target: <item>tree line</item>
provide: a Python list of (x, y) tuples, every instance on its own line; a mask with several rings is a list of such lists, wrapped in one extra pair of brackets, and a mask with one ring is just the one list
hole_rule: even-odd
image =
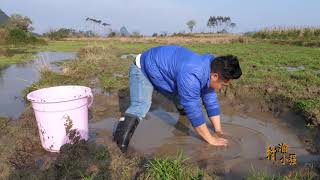
[[(230, 32), (230, 29), (232, 29), (236, 27), (236, 23), (232, 22), (231, 18), (228, 16), (210, 16), (208, 20), (206, 25), (210, 30), (210, 32), (222, 33), (226, 33)], [(196, 25), (196, 21), (194, 20), (188, 20), (186, 24), (191, 33), (192, 33), (194, 28)]]
[[(6, 24), (1, 26), (4, 28), (9, 29), (9, 33), (7, 35), (15, 36), (20, 38), (23, 37), (28, 37), (25, 35), (21, 35), (24, 33), (30, 34), (34, 29), (32, 26), (32, 21), (29, 17), (16, 14), (12, 14)], [(236, 27), (236, 23), (233, 22), (229, 16), (210, 16), (207, 21), (206, 25), (211, 33), (229, 33), (232, 29)], [(60, 28), (55, 30), (51, 30), (43, 35), (51, 39), (56, 39), (54, 40), (62, 39), (68, 37), (92, 37), (98, 35), (92, 30), (83, 31), (67, 28)], [(94, 30), (97, 24), (97, 26), (107, 27), (107, 36), (131, 36), (138, 37), (143, 36), (138, 31), (134, 31), (130, 34), (125, 26), (121, 27), (119, 32), (111, 29), (111, 24), (95, 18), (87, 17), (84, 21), (89, 22), (93, 25)], [(187, 27), (192, 34), (197, 23), (195, 20), (190, 20), (186, 22)], [(154, 33), (153, 36), (166, 36), (169, 34), (165, 31), (158, 33)], [(17, 38), (14, 42), (19, 41)], [(182, 32), (178, 34), (183, 34)], [(32, 35), (28, 35), (29, 37)]]

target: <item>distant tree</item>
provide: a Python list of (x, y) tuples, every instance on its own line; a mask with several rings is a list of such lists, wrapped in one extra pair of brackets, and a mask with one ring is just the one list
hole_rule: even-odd
[(217, 18), (214, 16), (210, 16), (207, 23), (207, 27), (210, 29), (212, 29), (211, 33), (213, 30), (217, 25)]
[(50, 39), (53, 40), (60, 40), (65, 38), (70, 37), (76, 34), (76, 31), (73, 29), (63, 28), (62, 28), (55, 30), (51, 30), (43, 35), (46, 36)]
[(222, 17), (224, 16), (220, 16), (219, 22), (220, 32), (223, 33), (227, 33), (228, 31), (228, 27), (229, 29), (231, 22), (232, 24), (231, 19), (229, 16)]
[(194, 20), (189, 20), (186, 24), (190, 30), (191, 34), (193, 30), (193, 29), (196, 24), (196, 21)]
[(17, 28), (22, 30), (26, 32), (31, 31), (33, 30), (32, 23), (31, 19), (29, 17), (20, 15), (21, 14), (14, 14), (12, 15), (11, 15), (8, 21), (6, 26), (10, 28)]
[(167, 36), (168, 34), (168, 32), (166, 31), (162, 31), (160, 34), (161, 37)]
[(97, 26), (97, 28), (101, 28), (102, 26), (103, 30), (107, 30), (105, 28), (108, 26), (112, 25), (111, 24), (104, 22), (101, 21), (103, 20), (94, 19), (96, 18), (91, 18), (87, 17), (85, 20), (86, 22), (90, 22), (93, 27), (93, 28), (95, 32)]
[(131, 35), (133, 37), (142, 37), (141, 33), (138, 31), (133, 31)]
[(113, 37), (121, 35), (120, 34), (120, 32), (116, 31), (118, 30), (112, 29), (110, 27), (109, 32), (107, 35), (107, 37)]
[(28, 32), (16, 27), (14, 28), (7, 29), (8, 33), (6, 36), (5, 43), (8, 44), (20, 45), (27, 44), (45, 44), (45, 41), (40, 39), (33, 34), (34, 33)]
[(234, 22), (230, 23), (230, 28), (233, 29), (236, 27), (236, 23), (232, 23)]
[(102, 23), (103, 26), (110, 26), (110, 24), (106, 23)]
[(101, 24), (102, 21), (101, 20), (97, 20), (97, 19), (87, 17), (86, 20), (86, 21), (90, 21), (98, 24)]
[(153, 37), (157, 37), (159, 35), (157, 33), (153, 33), (152, 36)]
[(93, 37), (97, 35), (91, 30), (88, 30), (84, 32), (84, 35), (87, 37)]
[(130, 34), (126, 27), (124, 26), (120, 28), (120, 35), (123, 36), (129, 36)]
[(230, 17), (228, 16), (210, 16), (207, 23), (207, 27), (212, 29), (216, 28), (217, 32), (220, 33), (226, 33), (228, 32), (228, 28), (233, 28), (237, 25), (236, 24), (232, 22)]
[(112, 31), (108, 34), (108, 37), (115, 37), (116, 36), (116, 32)]

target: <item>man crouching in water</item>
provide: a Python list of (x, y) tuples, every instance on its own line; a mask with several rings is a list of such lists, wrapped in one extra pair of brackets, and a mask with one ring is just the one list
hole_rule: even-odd
[(209, 54), (197, 54), (186, 48), (178, 46), (168, 45), (170, 46), (161, 46), (152, 48), (137, 56), (130, 68), (129, 76), (130, 92), (130, 106), (125, 112), (125, 116), (124, 120), (118, 123), (114, 136), (114, 140), (122, 151), (126, 152), (130, 140), (137, 126), (143, 119), (149, 110), (151, 105), (152, 95), (154, 89), (164, 94), (174, 97), (179, 101), (175, 103), (180, 114), (185, 113), (197, 133), (208, 143), (215, 146), (226, 146), (228, 142), (226, 139), (212, 136), (206, 124), (206, 120), (203, 114), (201, 100), (202, 99), (209, 118), (213, 125), (216, 133), (222, 133), (220, 118), (220, 105), (215, 90), (219, 90), (224, 86), (228, 85), (232, 79), (238, 79), (242, 73), (237, 57), (231, 55), (215, 57)]

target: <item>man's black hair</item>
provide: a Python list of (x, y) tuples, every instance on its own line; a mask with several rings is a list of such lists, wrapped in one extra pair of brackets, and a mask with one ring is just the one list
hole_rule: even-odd
[(215, 73), (219, 74), (219, 77), (220, 75), (222, 80), (238, 79), (242, 74), (241, 68), (240, 67), (239, 62), (237, 57), (232, 55), (228, 55), (224, 56), (219, 56), (214, 59), (211, 63), (211, 73)]

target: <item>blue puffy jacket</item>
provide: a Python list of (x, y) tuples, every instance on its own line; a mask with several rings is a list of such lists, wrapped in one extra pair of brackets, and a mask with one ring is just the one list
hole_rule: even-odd
[(180, 103), (184, 108), (188, 118), (194, 128), (206, 122), (202, 111), (201, 98), (203, 101), (209, 117), (221, 114), (220, 113), (220, 108), (217, 96), (213, 89), (209, 89), (210, 75), (210, 63), (215, 57), (209, 54), (200, 55), (193, 52), (186, 48), (178, 46), (161, 46), (157, 47), (154, 47), (141, 54), (141, 68), (143, 73), (150, 81), (153, 85), (155, 89), (161, 92), (170, 94), (179, 95)]

